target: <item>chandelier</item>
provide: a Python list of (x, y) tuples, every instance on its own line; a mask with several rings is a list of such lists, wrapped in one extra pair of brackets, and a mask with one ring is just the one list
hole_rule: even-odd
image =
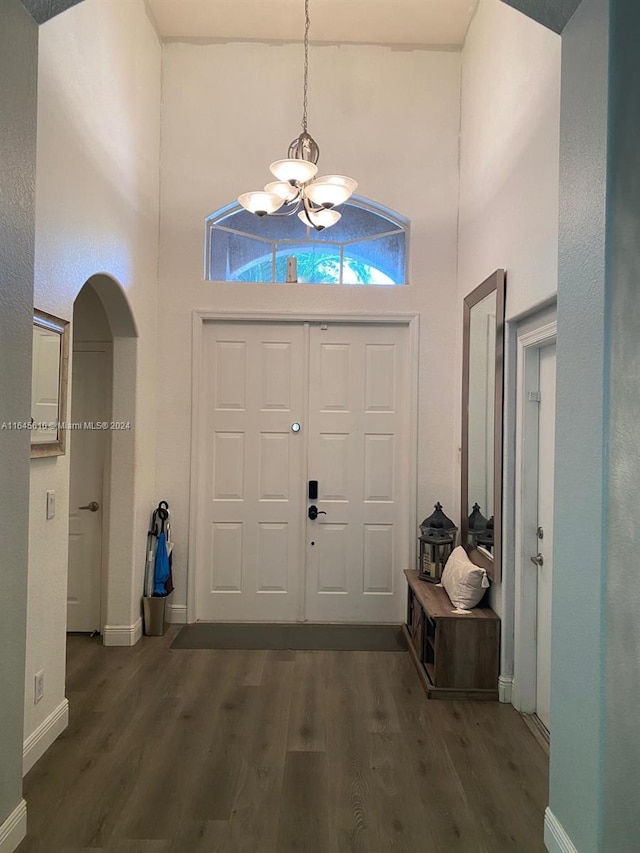
[(337, 223), (342, 215), (334, 208), (347, 200), (356, 189), (357, 183), (354, 179), (341, 175), (329, 175), (316, 177), (318, 170), (319, 146), (307, 130), (308, 81), (309, 13), (309, 0), (305, 0), (304, 65), (302, 132), (289, 146), (287, 158), (275, 161), (269, 167), (276, 180), (265, 185), (264, 191), (247, 192), (240, 195), (238, 201), (246, 210), (259, 216), (272, 215), (293, 215), (297, 213), (302, 222), (320, 231)]

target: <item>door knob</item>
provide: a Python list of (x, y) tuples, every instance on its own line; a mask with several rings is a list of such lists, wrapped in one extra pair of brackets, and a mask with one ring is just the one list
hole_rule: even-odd
[(539, 566), (543, 566), (544, 562), (543, 554), (539, 553), (534, 557), (530, 557), (531, 562), (536, 565)]
[(308, 516), (310, 520), (315, 520), (319, 514), (328, 514), (324, 511), (318, 510), (317, 506), (311, 505), (308, 509)]
[(81, 510), (87, 510), (93, 512), (97, 512), (100, 507), (99, 503), (96, 501), (92, 501), (87, 505), (78, 507)]

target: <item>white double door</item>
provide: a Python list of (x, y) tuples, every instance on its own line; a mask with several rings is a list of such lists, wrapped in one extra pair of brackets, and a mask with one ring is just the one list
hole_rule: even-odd
[[(403, 614), (402, 569), (410, 565), (409, 496), (409, 388), (410, 366), (407, 325), (206, 322), (203, 327), (200, 402), (199, 493), (196, 531), (196, 619), (205, 621), (400, 622)], [(309, 481), (317, 481), (317, 499), (309, 499)], [(317, 507), (318, 517), (309, 519), (310, 506)]]

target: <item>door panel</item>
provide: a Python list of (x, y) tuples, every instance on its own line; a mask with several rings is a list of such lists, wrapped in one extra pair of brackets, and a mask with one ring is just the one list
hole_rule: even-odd
[(544, 559), (543, 565), (538, 567), (536, 632), (537, 640), (536, 689), (536, 714), (550, 732), (550, 697), (551, 629), (553, 556), (553, 500), (554, 466), (556, 345), (552, 344), (540, 350), (540, 385), (538, 471), (538, 525), (542, 528), (544, 537), (538, 544)]
[(308, 476), (319, 482), (319, 500), (314, 502), (325, 515), (307, 521), (307, 559), (306, 618), (311, 621), (390, 622), (401, 620), (403, 612), (402, 569), (409, 565), (406, 497), (408, 433), (408, 332), (405, 326), (338, 325), (310, 327), (309, 433)]
[[(96, 512), (79, 509), (93, 501), (101, 504), (103, 499), (103, 479), (107, 434), (105, 430), (74, 429), (69, 432), (70, 446), (69, 545), (67, 607), (67, 630), (71, 632), (91, 632), (100, 630), (100, 602), (103, 507)], [(73, 365), (71, 419), (73, 423), (108, 421), (110, 408), (108, 393), (108, 353), (104, 351), (73, 350)]]
[[(315, 592), (348, 594), (348, 583), (349, 527), (345, 524), (323, 523), (321, 527), (322, 533), (322, 548), (317, 548), (313, 555), (317, 560), (317, 586)], [(310, 535), (315, 537), (315, 533), (311, 530)], [(314, 547), (316, 539), (312, 540)]]
[(304, 436), (291, 431), (291, 423), (303, 420), (304, 392), (304, 330), (300, 324), (206, 323), (203, 335), (203, 428), (201, 500), (198, 508), (197, 579), (197, 619), (205, 621), (292, 621), (298, 620), (304, 522), (303, 489)]

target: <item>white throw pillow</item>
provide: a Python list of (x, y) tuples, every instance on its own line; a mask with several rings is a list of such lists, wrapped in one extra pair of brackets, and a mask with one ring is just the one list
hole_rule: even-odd
[(443, 571), (441, 582), (453, 605), (457, 608), (467, 610), (473, 608), (479, 603), (490, 584), (485, 570), (473, 564), (462, 546), (458, 546), (454, 549), (447, 562)]

